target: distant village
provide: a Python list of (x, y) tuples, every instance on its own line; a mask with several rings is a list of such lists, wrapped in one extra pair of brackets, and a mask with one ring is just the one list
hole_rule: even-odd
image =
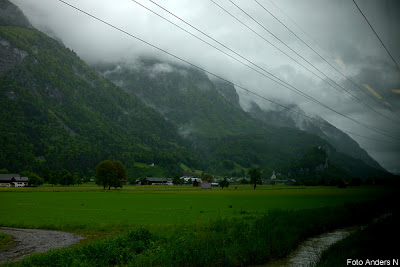
[[(199, 187), (203, 189), (211, 189), (212, 187), (216, 187), (220, 186), (220, 182), (224, 180), (223, 178), (214, 178), (212, 182), (204, 181), (203, 179), (195, 177), (189, 177), (184, 176), (180, 177), (181, 183), (179, 184), (193, 185), (193, 187)], [(144, 179), (137, 179), (136, 182), (137, 185), (177, 185), (176, 181), (172, 178), (147, 177)], [(293, 185), (296, 183), (296, 179), (287, 179), (283, 180), (277, 179), (276, 175), (274, 171), (269, 179), (263, 179), (262, 182), (264, 184), (273, 184), (278, 183), (288, 185)], [(227, 182), (231, 184), (250, 183), (250, 179), (245, 177), (232, 177), (230, 178), (226, 178)]]
[[(219, 178), (214, 178), (212, 182), (208, 182), (203, 179), (195, 177), (191, 177), (181, 176), (178, 183), (172, 178), (148, 177), (141, 179), (137, 179), (135, 182), (136, 185), (183, 185), (181, 184), (189, 185), (193, 185), (193, 187), (199, 187), (202, 189), (210, 189), (213, 187), (217, 187), (221, 186), (220, 182), (221, 183), (225, 178), (228, 183), (228, 185), (232, 184), (249, 183), (250, 179), (245, 177)], [(0, 174), (0, 187), (22, 187), (29, 186), (29, 177), (25, 177), (18, 174)], [(261, 182), (264, 184), (273, 184), (277, 183), (289, 185), (293, 185), (297, 182), (293, 179), (287, 180), (278, 180), (274, 171), (270, 178), (271, 179), (265, 179)], [(94, 182), (94, 179), (90, 179), (91, 182)], [(226, 185), (222, 187), (228, 187)]]

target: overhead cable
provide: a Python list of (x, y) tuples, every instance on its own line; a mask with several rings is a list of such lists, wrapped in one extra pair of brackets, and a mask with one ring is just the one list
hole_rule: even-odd
[(355, 5), (366, 21), (374, 33), (381, 43), (382, 45), (385, 49), (388, 54), (397, 67), (397, 68), (400, 72), (400, 70), (399, 66), (389, 51), (386, 46), (381, 39), (367, 18), (361, 10), (357, 4), (355, 0), (353, 0), (353, 1)]
[[(226, 55), (232, 58), (240, 63), (262, 75), (267, 78), (296, 93), (334, 112), (339, 115), (344, 117), (354, 122), (374, 131), (392, 138), (397, 139), (397, 137), (383, 133), (384, 132), (390, 132), (362, 122), (360, 122), (332, 108), (311, 96), (305, 93), (299, 89), (283, 80), (271, 73), (266, 70), (262, 67), (256, 64), (247, 58), (241, 55), (227, 46), (196, 27), (181, 18), (154, 1), (148, 0), (160, 8), (184, 23), (219, 44), (233, 53), (246, 61), (262, 70), (281, 82), (285, 84), (284, 85), (265, 75), (265, 74), (230, 55), (206, 41), (195, 35), (189, 32), (181, 27), (140, 3), (135, 0), (131, 0), (149, 11), (170, 23), (182, 30), (214, 48)], [(265, 41), (269, 42), (268, 40)]]
[(369, 94), (362, 88), (357, 84), (355, 83), (347, 76), (339, 70), (329, 62), (319, 53), (313, 48), (294, 32), (278, 18), (263, 5), (257, 0), (253, 0), (276, 20), (295, 36), (298, 39), (311, 50), (317, 55), (331, 67), (342, 76), (345, 78), (355, 86), (362, 92), (368, 96), (374, 101), (382, 105), (387, 109), (391, 111), (388, 107), (373, 96)]
[(357, 134), (349, 131), (342, 130), (332, 125), (325, 121), (322, 121), (312, 117), (281, 104), (273, 100), (269, 99), (242, 86), (228, 80), (214, 73), (196, 65), (172, 53), (153, 44), (130, 33), (116, 26), (85, 11), (63, 0), (57, 0), (60, 2), (100, 22), (104, 24), (145, 44), (172, 57), (204, 72), (212, 76), (230, 84), (247, 92), (263, 99), (278, 106), (305, 117), (318, 122), (326, 125), (332, 128), (338, 129), (346, 133), (364, 138), (365, 139), (371, 140), (379, 142), (398, 145), (398, 143), (376, 139)]
[[(230, 2), (260, 26), (269, 33), (276, 39), (301, 58), (309, 64), (320, 73), (337, 86), (338, 87), (335, 87), (324, 79), (316, 75), (319, 78), (330, 86), (336, 90), (340, 92), (346, 92), (350, 98), (352, 98), (360, 104), (365, 106), (374, 112), (387, 119), (399, 125), (400, 125), (400, 122), (395, 121), (390, 118), (387, 116), (379, 112), (372, 107), (368, 104), (362, 101), (348, 90), (341, 86), (325, 74), (323, 72), (302, 56), (273, 33), (269, 30), (263, 25), (256, 20), (240, 7), (235, 3), (231, 0), (227, 0)], [(237, 20), (239, 20), (238, 19), (224, 9), (224, 11), (228, 13), (232, 16)], [(215, 3), (213, 0), (209, 0), (211, 1)], [(218, 6), (222, 8), (219, 4)]]

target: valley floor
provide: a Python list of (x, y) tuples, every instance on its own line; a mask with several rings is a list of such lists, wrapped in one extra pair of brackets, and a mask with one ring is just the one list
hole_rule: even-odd
[(311, 237), (343, 227), (364, 224), (384, 213), (390, 212), (394, 204), (392, 190), (381, 186), (366, 186), (341, 189), (334, 187), (295, 187), (279, 185), (263, 185), (254, 190), (251, 186), (243, 185), (221, 189), (202, 190), (188, 186), (127, 186), (122, 189), (107, 191), (95, 186), (86, 185), (74, 187), (0, 188), (0, 197), (0, 213), (8, 216), (0, 216), (0, 226), (65, 230), (85, 236), (86, 240), (73, 247), (36, 255), (24, 260), (23, 265), (29, 266), (33, 265), (44, 266), (48, 264), (68, 265), (75, 264), (82, 266), (93, 264), (102, 266), (117, 265), (143, 266), (160, 264), (201, 266), (216, 265), (248, 265), (261, 264), (286, 257), (303, 241)]

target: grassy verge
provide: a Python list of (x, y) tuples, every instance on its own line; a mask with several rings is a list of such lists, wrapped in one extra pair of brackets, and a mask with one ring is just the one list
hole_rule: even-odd
[(70, 248), (51, 251), (47, 253), (34, 255), (22, 261), (20, 266), (46, 266), (50, 265), (65, 266), (105, 266), (114, 265), (147, 266), (155, 265), (164, 266), (212, 266), (216, 265), (229, 266), (260, 264), (285, 257), (302, 241), (312, 236), (341, 227), (366, 223), (383, 213), (391, 211), (388, 203), (395, 203), (387, 200), (382, 202), (375, 202), (360, 204), (347, 204), (343, 206), (292, 211), (276, 210), (263, 214), (244, 216), (240, 221), (233, 218), (213, 220), (206, 224), (199, 223), (183, 225), (176, 229), (161, 233), (154, 233), (145, 228), (137, 228), (115, 237)]
[[(325, 267), (326, 266), (339, 266), (352, 265), (352, 263), (358, 263), (358, 265), (396, 265), (392, 260), (399, 260), (398, 262), (400, 263), (398, 247), (396, 245), (400, 239), (400, 231), (399, 227), (400, 223), (400, 214), (398, 211), (379, 222), (370, 225), (366, 228), (353, 234), (345, 239), (333, 245), (323, 253), (317, 266)], [(347, 264), (347, 259), (351, 260), (349, 264)]]
[(13, 238), (13, 237), (7, 234), (3, 233), (0, 232), (0, 250), (2, 250), (8, 248), (14, 239)]

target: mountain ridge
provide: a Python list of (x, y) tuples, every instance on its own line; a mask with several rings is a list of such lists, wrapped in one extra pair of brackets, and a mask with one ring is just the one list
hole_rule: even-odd
[[(378, 175), (384, 172), (339, 153), (330, 143), (316, 135), (290, 127), (283, 128), (263, 123), (241, 108), (239, 98), (233, 86), (211, 80), (207, 74), (196, 69), (148, 58), (119, 64), (113, 63), (101, 63), (90, 66), (81, 60), (76, 53), (66, 47), (58, 41), (35, 29), (26, 23), (22, 12), (14, 9), (13, 23), (0, 23), (0, 59), (7, 63), (0, 69), (1, 133), (0, 168), (6, 168), (11, 171), (30, 170), (39, 172), (45, 168), (60, 170), (67, 169), (80, 175), (93, 175), (95, 164), (106, 159), (122, 161), (131, 177), (150, 175), (174, 176), (183, 172), (183, 166), (193, 170), (201, 170), (225, 176), (239, 172), (243, 173), (254, 166), (264, 169), (266, 175), (274, 170), (280, 169), (306, 154), (312, 147), (321, 146), (327, 150), (334, 161), (338, 162), (355, 175)], [(135, 162), (147, 164), (154, 163), (162, 169), (150, 168), (145, 170), (138, 168)], [(365, 168), (364, 172), (356, 171)]]
[[(163, 157), (175, 162), (171, 168), (178, 168), (180, 157), (188, 166), (190, 161), (185, 162), (185, 158), (190, 158), (191, 152), (182, 146), (186, 142), (177, 135), (175, 127), (167, 122), (154, 111), (148, 108), (139, 100), (94, 72), (71, 51), (52, 39), (34, 29), (0, 26), (0, 37), (3, 42), (0, 46), (1, 55), (17, 51), (24, 51), (24, 59), (3, 72), (1, 76), (2, 126), (3, 132), (2, 155), (3, 167), (17, 171), (26, 168), (40, 169), (42, 164), (55, 169), (66, 168), (79, 173), (86, 172), (86, 168), (93, 170), (95, 165), (105, 158), (122, 160), (125, 164), (134, 160), (148, 162), (157, 161), (161, 163)], [(11, 155), (17, 148), (26, 153), (19, 158), (18, 153)], [(9, 138), (16, 134), (18, 139)], [(23, 140), (23, 146), (18, 145)], [(119, 151), (123, 151), (122, 156)]]
[[(279, 127), (296, 128), (316, 135), (329, 142), (340, 152), (361, 160), (377, 169), (384, 170), (384, 168), (363, 149), (350, 137), (345, 133), (338, 129), (333, 125), (316, 115), (315, 120), (301, 115), (286, 109), (278, 108), (275, 110), (263, 110), (257, 102), (252, 101), (247, 109), (243, 108), (255, 118), (267, 125), (271, 125)], [(240, 99), (233, 85), (225, 84), (224, 89), (219, 91), (226, 96), (226, 99), (233, 104), (240, 106)], [(305, 113), (300, 108), (294, 105), (288, 107), (301, 113)]]
[[(139, 60), (132, 63), (97, 64), (93, 66), (97, 71), (115, 83), (123, 87), (126, 91), (136, 95), (144, 102), (157, 110), (168, 120), (175, 124), (178, 129), (185, 130), (184, 137), (200, 143), (205, 153), (214, 156), (213, 164), (218, 170), (225, 160), (231, 160), (234, 164), (247, 168), (251, 167), (251, 161), (256, 165), (260, 164), (269, 171), (280, 166), (285, 165), (284, 161), (291, 161), (302, 155), (315, 146), (324, 146), (334, 157), (337, 163), (345, 164), (334, 147), (325, 136), (312, 135), (306, 131), (298, 129), (295, 120), (291, 117), (276, 114), (279, 125), (268, 123), (263, 118), (270, 118), (270, 114), (266, 114), (257, 105), (259, 113), (257, 118), (254, 112), (245, 111), (240, 104), (240, 99), (233, 86), (223, 82), (212, 80), (204, 73), (192, 68), (152, 59)], [(270, 152), (282, 155), (274, 158), (265, 154)], [(210, 120), (209, 115), (210, 111), (218, 117)], [(187, 109), (188, 107), (202, 111), (197, 113)], [(293, 142), (300, 136), (305, 140)], [(157, 69), (157, 75), (148, 71)], [(385, 171), (375, 162), (380, 171)], [(251, 142), (259, 143), (255, 148)], [(240, 159), (241, 155), (249, 160)], [(245, 146), (253, 152), (246, 151)], [(205, 110), (202, 105), (208, 105)], [(257, 152), (262, 147), (264, 151)], [(370, 171), (375, 168), (365, 168)], [(362, 165), (367, 165), (367, 163), (358, 163)], [(275, 146), (274, 142), (281, 147)], [(192, 84), (190, 79), (195, 81)], [(351, 173), (351, 168), (347, 168)], [(364, 174), (368, 172), (359, 172)], [(192, 76), (196, 76), (193, 80)]]

